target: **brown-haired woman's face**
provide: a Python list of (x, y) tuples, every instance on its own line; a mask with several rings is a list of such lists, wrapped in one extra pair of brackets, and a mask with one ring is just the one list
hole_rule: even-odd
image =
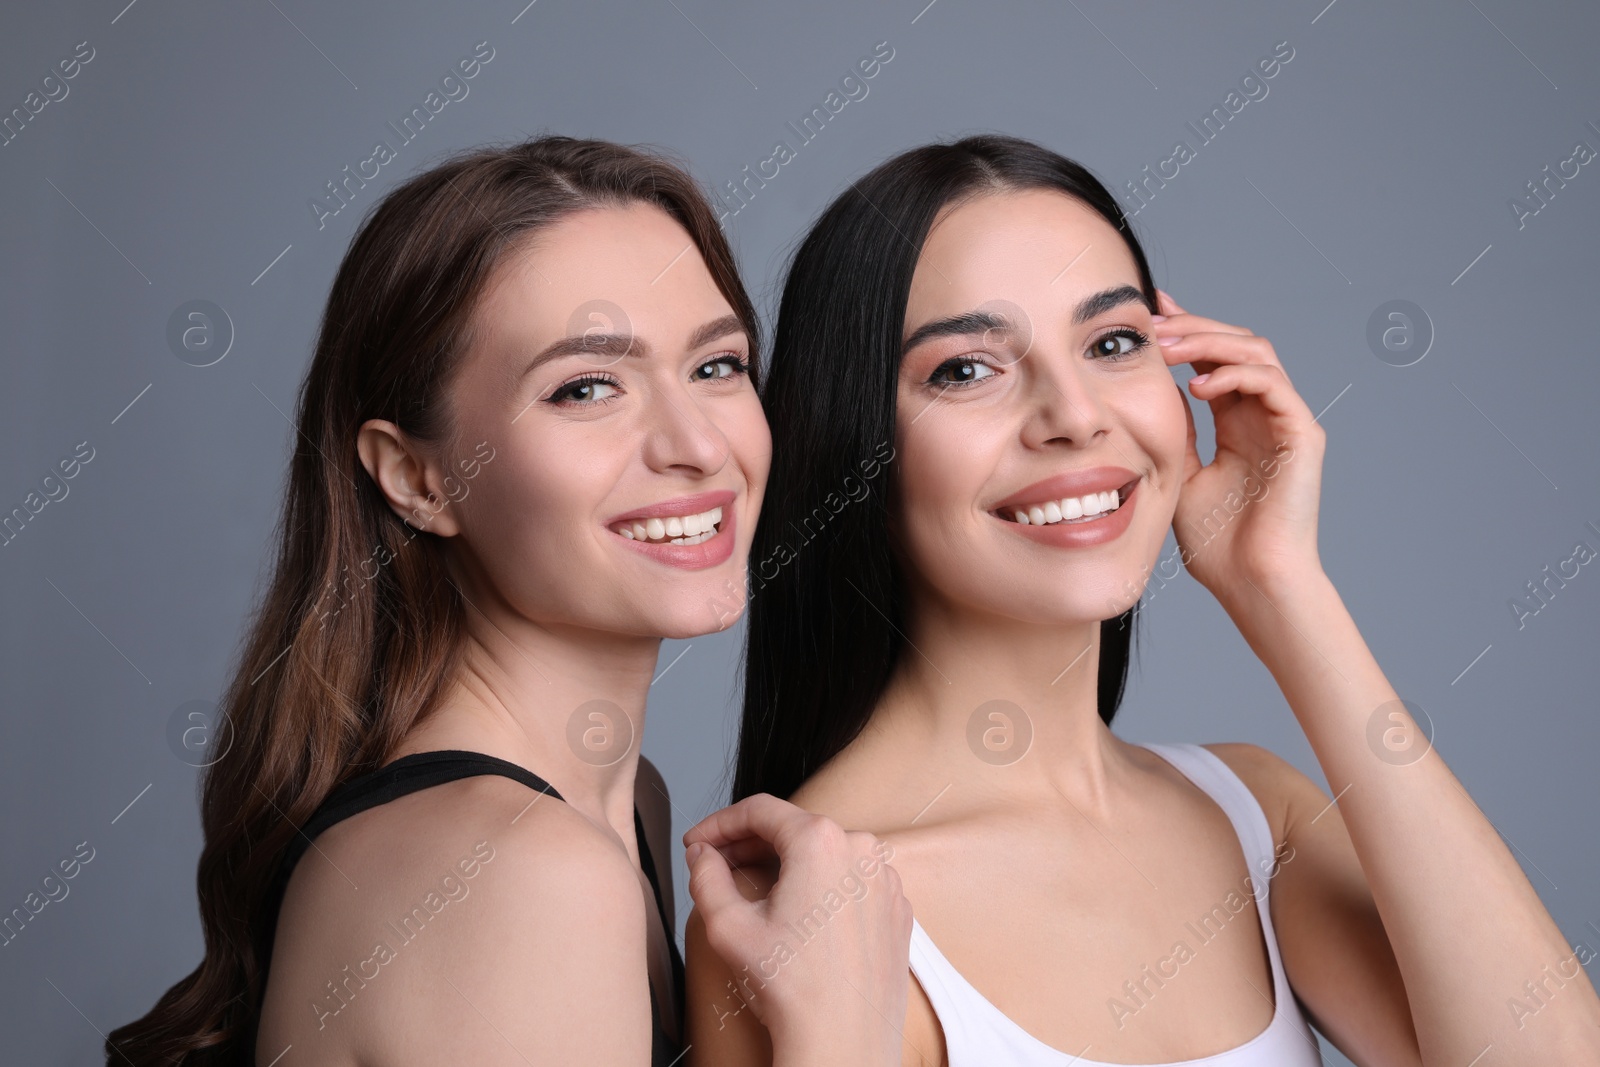
[(1172, 521), (1182, 476), (1188, 429), (1184, 399), (1158, 347), (1134, 260), (1118, 232), (1094, 211), (1060, 192), (1029, 190), (980, 196), (944, 209), (929, 233), (910, 289), (897, 398), (897, 537), (919, 587), (949, 604), (1039, 623), (1111, 618), (1132, 605), (1148, 576)]
[(543, 230), (504, 263), (477, 310), (478, 337), (451, 388), (451, 414), (460, 442), (486, 441), (495, 450), (453, 512), (459, 525), (461, 560), (475, 572), (473, 585), (489, 587), (518, 613), (541, 623), (680, 638), (727, 627), (742, 612), (743, 573), (770, 462), (770, 437), (761, 404), (747, 374), (751, 342), (685, 229), (652, 204), (587, 209)]

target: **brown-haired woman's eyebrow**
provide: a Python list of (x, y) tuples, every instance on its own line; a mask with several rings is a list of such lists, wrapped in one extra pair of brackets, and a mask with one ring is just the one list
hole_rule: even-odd
[[(645, 356), (651, 351), (649, 342), (627, 333), (586, 333), (561, 338), (547, 346), (529, 360), (521, 372), (523, 377), (550, 360), (566, 355), (585, 355), (618, 358), (628, 355)], [(693, 350), (727, 335), (745, 331), (744, 324), (734, 315), (728, 315), (704, 324), (696, 329), (689, 339), (688, 350)]]

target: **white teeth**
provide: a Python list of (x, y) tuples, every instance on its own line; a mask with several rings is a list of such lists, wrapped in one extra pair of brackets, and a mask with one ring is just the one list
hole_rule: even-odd
[(716, 535), (722, 516), (722, 507), (717, 507), (705, 512), (690, 515), (636, 520), (620, 523), (611, 528), (626, 539), (684, 545), (698, 544)]
[(1011, 513), (1014, 521), (1024, 525), (1041, 525), (1086, 520), (1117, 509), (1122, 502), (1117, 489), (1047, 502), (1025, 508), (1013, 508)]

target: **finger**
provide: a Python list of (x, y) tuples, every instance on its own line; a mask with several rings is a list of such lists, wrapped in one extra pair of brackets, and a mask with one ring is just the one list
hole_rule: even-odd
[[(1196, 332), (1174, 337), (1158, 337), (1158, 344), (1164, 357), (1169, 365), (1200, 361), (1207, 361), (1214, 365), (1233, 364), (1259, 364), (1283, 368), (1270, 341), (1261, 337), (1212, 332)], [(1197, 371), (1203, 373), (1209, 370), (1196, 364)]]
[(704, 917), (708, 927), (731, 908), (748, 907), (748, 903), (735, 885), (730, 867), (714, 847), (701, 843), (694, 843), (686, 852), (689, 874), (688, 886), (692, 898)]
[(771, 843), (759, 837), (748, 837), (734, 840), (724, 845), (715, 846), (726, 862), (734, 866), (745, 866), (778, 862), (778, 855)]
[(716, 847), (722, 847), (742, 839), (758, 838), (770, 843), (775, 853), (781, 857), (787, 844), (812, 815), (801, 808), (766, 793), (747, 797), (708, 816), (685, 833), (683, 839), (686, 846), (695, 841), (701, 841)]
[(1150, 314), (1150, 320), (1160, 338), (1181, 338), (1193, 333), (1218, 333), (1231, 334), (1237, 338), (1254, 338), (1254, 331), (1202, 315), (1166, 315), (1160, 319)]
[(1198, 399), (1213, 401), (1221, 400), (1233, 392), (1257, 397), (1272, 415), (1290, 418), (1303, 418), (1311, 422), (1310, 409), (1292, 386), (1280, 368), (1255, 364), (1233, 364), (1224, 366), (1202, 378), (1190, 379), (1189, 386), (1192, 394)]
[[(1197, 446), (1197, 431), (1192, 407), (1185, 395), (1183, 406), (1186, 419), (1186, 448), (1185, 471), (1186, 475), (1194, 470), (1198, 470), (1201, 465), (1198, 455)], [(1183, 395), (1182, 387), (1178, 386), (1180, 395)]]
[(1152, 321), (1162, 325), (1162, 329), (1177, 334), (1199, 331), (1228, 333), (1250, 336), (1254, 333), (1247, 328), (1188, 313), (1172, 299), (1171, 295), (1158, 288), (1157, 314), (1152, 315)]

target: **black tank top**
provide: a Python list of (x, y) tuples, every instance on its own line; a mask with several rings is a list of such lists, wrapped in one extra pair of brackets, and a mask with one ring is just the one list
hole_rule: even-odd
[[(263, 991), (282, 898), (295, 865), (319, 833), (338, 822), (360, 812), (414, 792), (451, 781), (488, 774), (511, 778), (538, 792), (565, 801), (544, 779), (513, 763), (480, 753), (460, 750), (441, 750), (411, 754), (349, 781), (335, 789), (304, 824), (283, 855), (268, 900), (268, 921), (257, 950), (262, 966)], [(643, 869), (654, 892), (669, 950), (674, 995), (668, 1000), (682, 1034), (684, 1011), (684, 963), (676, 941), (674, 920), (666, 913), (659, 874), (648, 846), (639, 810), (635, 805), (634, 822)], [(663, 1025), (661, 1004), (653, 983), (649, 989), (652, 1013), (652, 1040), (651, 1067), (670, 1067), (682, 1057), (683, 1046), (669, 1037)]]

